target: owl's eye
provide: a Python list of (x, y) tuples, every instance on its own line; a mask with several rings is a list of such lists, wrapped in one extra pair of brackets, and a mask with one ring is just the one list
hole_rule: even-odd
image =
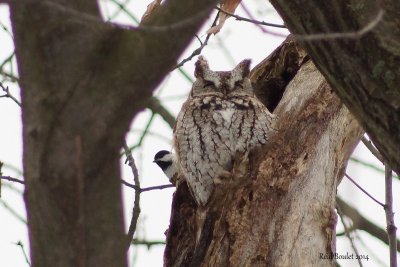
[(243, 81), (239, 80), (241, 81), (236, 81), (235, 83), (235, 87), (238, 87), (243, 88)]
[(212, 86), (214, 86), (214, 83), (210, 81), (204, 80), (203, 87), (204, 88)]

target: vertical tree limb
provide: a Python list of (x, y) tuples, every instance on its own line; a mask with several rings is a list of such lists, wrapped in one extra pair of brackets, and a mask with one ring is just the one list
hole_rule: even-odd
[(130, 246), (134, 236), (134, 234), (136, 231), (138, 219), (141, 211), (140, 204), (140, 198), (141, 190), (139, 176), (135, 161), (129, 148), (125, 140), (123, 146), (128, 163), (131, 168), (133, 176), (135, 188), (135, 192), (134, 205), (132, 213), (132, 216), (127, 236), (127, 248), (128, 250)]
[(397, 267), (397, 246), (396, 231), (397, 229), (394, 222), (393, 202), (392, 187), (392, 170), (386, 162), (385, 167), (385, 210), (387, 226), (387, 232), (389, 241), (390, 261), (390, 267)]

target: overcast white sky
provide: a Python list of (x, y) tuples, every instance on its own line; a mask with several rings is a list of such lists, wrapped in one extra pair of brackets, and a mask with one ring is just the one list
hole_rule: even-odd
[[(220, 33), (210, 39), (209, 45), (203, 50), (203, 54), (209, 61), (211, 68), (218, 70), (229, 70), (238, 62), (245, 58), (251, 58), (254, 66), (274, 50), (285, 39), (263, 32), (255, 25), (229, 19)], [(14, 244), (20, 241), (25, 245), (25, 249), (29, 254), (29, 244), (26, 225), (14, 216), (4, 205), (8, 205), (25, 219), (26, 217), (22, 196), (23, 186), (4, 182), (0, 201), (0, 266), (28, 266), (19, 247)], [(21, 112), (19, 106), (7, 98), (0, 98), (0, 160), (7, 164), (3, 169), (3, 174), (21, 178), (23, 177), (11, 167), (22, 170)], [(170, 150), (172, 130), (162, 119), (156, 116), (150, 128), (150, 134), (144, 141), (141, 147), (133, 152), (139, 170), (142, 187), (166, 184), (168, 181), (158, 167), (152, 163), (153, 157), (156, 152), (163, 149)], [(168, 228), (172, 193), (174, 189), (146, 192), (141, 194), (141, 208), (140, 221), (136, 237), (151, 240), (164, 240), (164, 232)], [(161, 84), (156, 94), (173, 114), (177, 115), (192, 85), (177, 71), (173, 71)], [(383, 209), (374, 203), (345, 178), (338, 189), (339, 195), (358, 210), (371, 221), (385, 228), (385, 215)], [(352, 162), (349, 162), (347, 173), (375, 197), (384, 203), (384, 177), (382, 173)], [(381, 242), (360, 231), (355, 241), (360, 254), (369, 255), (370, 261), (363, 261), (364, 266), (388, 266), (388, 247)], [(142, 246), (131, 248), (129, 258), (131, 263), (136, 262), (135, 266), (162, 266), (164, 245), (148, 248)], [(245, 4), (254, 16), (263, 21), (278, 23), (283, 23), (267, 1), (247, 0)], [(135, 145), (151, 115), (150, 111), (145, 111), (135, 119), (128, 135), (128, 145)], [(13, 52), (13, 41), (4, 30), (0, 29), (0, 63)], [(129, 224), (135, 192), (123, 186), (125, 206), (126, 229)], [(382, 168), (381, 164), (373, 158), (365, 147), (359, 144), (353, 156)], [(140, 19), (149, 1), (131, 1), (127, 7)], [(399, 182), (394, 180), (394, 204), (396, 225), (400, 225), (399, 215)], [(344, 254), (347, 252), (352, 253), (348, 240), (344, 237), (337, 237), (337, 252)], [(4, 5), (0, 5), (0, 22), (11, 30), (9, 19), (8, 8)], [(101, 1), (104, 17), (113, 14), (117, 8), (111, 1)], [(121, 12), (114, 21), (120, 23), (134, 25), (133, 19)], [(214, 13), (198, 34), (203, 40), (207, 31), (215, 15)], [(126, 181), (133, 181), (130, 169), (122, 164), (123, 176)], [(182, 56), (184, 58), (200, 45), (195, 39)], [(183, 68), (192, 78), (194, 60), (185, 64)], [(18, 88), (10, 83), (4, 83), (9, 86), (12, 94), (19, 98)], [(358, 262), (349, 260), (344, 260), (339, 262), (343, 266), (354, 266)], [(237, 14), (247, 16), (243, 8), (238, 8)], [(266, 30), (287, 34), (285, 30), (270, 29)], [(343, 229), (339, 221), (338, 230)], [(5, 69), (9, 70), (10, 66), (6, 64)]]

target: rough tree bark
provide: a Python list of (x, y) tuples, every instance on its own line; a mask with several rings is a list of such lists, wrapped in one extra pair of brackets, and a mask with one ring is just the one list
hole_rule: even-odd
[(21, 87), (23, 131), (23, 161), (26, 186), (24, 195), (27, 209), (32, 266), (126, 266), (125, 239), (120, 189), (119, 152), (131, 120), (147, 103), (154, 88), (176, 63), (177, 58), (205, 20), (215, 4), (216, 0), (196, 1), (192, 0), (186, 1), (170, 0), (157, 11), (157, 15), (150, 18), (140, 28), (130, 29), (103, 22), (96, 0), (50, 1), (25, 0), (21, 1), (9, 1)]
[[(261, 99), (268, 99), (272, 94), (276, 99), (265, 104), (271, 108), (276, 106), (279, 95), (283, 95), (274, 112), (279, 118), (276, 132), (267, 145), (259, 150), (250, 153), (248, 161), (237, 158), (232, 179), (219, 187), (210, 204), (204, 209), (196, 207), (185, 184), (179, 186), (174, 196), (170, 226), (167, 236), (167, 243), (164, 258), (166, 266), (334, 266), (333, 260), (319, 258), (321, 254), (325, 255), (335, 251), (335, 227), (337, 219), (335, 208), (336, 188), (342, 177), (350, 154), (364, 132), (357, 122), (335, 94), (317, 69), (304, 53), (294, 42), (289, 40), (252, 71), (252, 80)], [(272, 93), (267, 90), (277, 91)]]
[[(385, 158), (396, 172), (400, 174), (400, 73), (400, 2), (396, 0), (375, 1), (363, 0), (316, 1), (286, 0), (270, 0), (280, 14), (291, 32), (299, 36), (299, 40), (318, 68), (324, 75), (334, 90), (361, 124)], [(305, 40), (310, 35), (325, 33), (314, 40)], [(326, 35), (326, 33), (341, 33), (335, 36)]]

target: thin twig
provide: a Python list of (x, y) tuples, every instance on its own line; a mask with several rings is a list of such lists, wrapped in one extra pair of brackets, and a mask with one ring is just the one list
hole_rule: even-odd
[(155, 117), (155, 113), (153, 112), (145, 127), (143, 132), (140, 138), (139, 139), (138, 143), (134, 146), (137, 147), (138, 147), (142, 145), (146, 136), (147, 136), (147, 134), (153, 122)]
[(194, 80), (186, 71), (181, 68), (178, 68), (178, 70), (189, 84), (191, 85), (194, 81)]
[(386, 162), (385, 167), (385, 204), (385, 210), (387, 226), (387, 230), (389, 242), (390, 256), (390, 267), (397, 267), (397, 246), (396, 231), (397, 229), (394, 222), (393, 204), (392, 185), (392, 169)]
[(10, 95), (9, 88), (8, 86), (4, 86), (3, 83), (0, 82), (0, 86), (5, 93), (5, 95), (0, 96), (1, 97), (6, 97), (10, 98), (17, 104), (21, 107), (21, 103), (11, 94)]
[(297, 40), (304, 41), (317, 41), (322, 40), (345, 39), (358, 39), (374, 29), (379, 23), (382, 19), (385, 13), (383, 9), (381, 8), (378, 12), (375, 18), (372, 20), (362, 28), (361, 29), (356, 31), (342, 32), (325, 33), (307, 34), (293, 34), (293, 35)]
[[(352, 248), (357, 256), (359, 255), (357, 247), (355, 245), (353, 238), (351, 237), (350, 230), (346, 223), (344, 219), (343, 214), (339, 206), (340, 205), (336, 205), (337, 212), (340, 218), (342, 223), (345, 230), (345, 234), (347, 238), (348, 238), (350, 243), (352, 247)], [(360, 266), (362, 267), (363, 265), (360, 258), (358, 257), (357, 257), (359, 265)]]
[(1, 186), (2, 190), (4, 188), (6, 188), (11, 191), (21, 196), (23, 195), (23, 191), (20, 189), (15, 187), (15, 185), (14, 187), (12, 183), (4, 183), (6, 184), (2, 184)]
[(11, 32), (4, 24), (0, 22), (0, 26), (11, 38), (12, 40), (13, 38), (13, 36)]
[[(364, 161), (354, 157), (351, 157), (349, 160), (362, 165), (378, 172), (384, 174), (385, 172), (384, 168), (380, 168), (375, 165)], [(400, 180), (400, 177), (396, 175), (393, 175), (393, 178), (398, 179)]]
[(15, 55), (15, 50), (11, 53), (12, 54), (8, 56), (0, 65), (0, 69), (4, 69), (3, 68), (7, 63), (12, 61), (12, 59)]
[(23, 184), (25, 184), (25, 181), (15, 178), (8, 176), (0, 176), (0, 179), (9, 181), (18, 183)]
[(216, 7), (217, 10), (225, 14), (235, 18), (235, 19), (239, 21), (243, 21), (258, 25), (262, 25), (271, 27), (282, 28), (286, 29), (287, 28), (285, 25), (270, 23), (265, 22), (252, 19), (245, 18), (231, 13), (224, 10), (218, 7)]
[(140, 188), (133, 184), (129, 183), (123, 179), (121, 179), (121, 183), (126, 186), (134, 189), (140, 193)]
[(374, 201), (378, 204), (383, 207), (385, 207), (385, 203), (384, 205), (383, 203), (379, 201), (370, 194), (364, 189), (354, 180), (346, 173), (345, 172), (345, 176), (355, 185), (364, 193)]
[(19, 242), (15, 243), (15, 245), (20, 246), (26, 262), (30, 267), (31, 265), (31, 264), (25, 251), (23, 243), (21, 241), (17, 241)]
[[(153, 111), (152, 114), (145, 127), (139, 139), (138, 143), (137, 143), (131, 147), (128, 147), (129, 151), (130, 152), (131, 152), (137, 148), (141, 146), (144, 141), (145, 137), (146, 138), (151, 125), (152, 125), (153, 121), (155, 117), (155, 113)], [(127, 157), (125, 163), (127, 163), (129, 159)], [(126, 154), (126, 150), (123, 154), (127, 155)], [(122, 154), (120, 155), (122, 156)]]
[(123, 179), (121, 179), (121, 183), (126, 186), (132, 188), (140, 193), (140, 188), (136, 186), (135, 185), (128, 182)]
[[(208, 33), (204, 41), (205, 42), (200, 42), (200, 47), (194, 50), (190, 56), (184, 59), (173, 68), (173, 70), (177, 69), (181, 67), (187, 62), (191, 60), (192, 60), (192, 58), (198, 55), (200, 55), (204, 47), (208, 44), (209, 38), (210, 38), (212, 34), (210, 33), (209, 35)], [(216, 24), (217, 23), (220, 12), (218, 12), (213, 22), (211, 27), (214, 27)]]
[(143, 192), (145, 192), (155, 190), (163, 190), (161, 189), (176, 187), (172, 184), (167, 184), (165, 185), (155, 186), (143, 188), (142, 187), (140, 191)]
[[(240, 4), (240, 5), (245, 13), (250, 19), (255, 20), (255, 19), (248, 8), (247, 7), (242, 1)], [(263, 27), (261, 26), (263, 25), (257, 24), (256, 23), (256, 27), (257, 27), (264, 33), (269, 33), (269, 31), (268, 31)]]
[(19, 80), (20, 79), (16, 76), (3, 70), (4, 69), (0, 69), (0, 75), (2, 75), (6, 77), (6, 79), (7, 77), (9, 81), (14, 82), (18, 82)]
[[(137, 223), (141, 209), (140, 211), (140, 192), (136, 191), (135, 192), (135, 197), (134, 204), (131, 221), (130, 224), (127, 237), (128, 239), (127, 245), (127, 249), (129, 249), (131, 243), (135, 232), (136, 230)], [(134, 179), (134, 183), (136, 187), (140, 189), (140, 183), (139, 178), (138, 171), (136, 167), (134, 159), (125, 140), (123, 145), (124, 149), (128, 162), (129, 166), (131, 167)]]
[(370, 140), (368, 140), (364, 135), (361, 140), (362, 140), (363, 143), (370, 151), (379, 161), (383, 162), (383, 158), (379, 151), (377, 150)]
[(148, 250), (151, 246), (158, 245), (165, 245), (166, 243), (165, 241), (157, 240), (152, 241), (146, 240), (133, 239), (132, 242), (132, 244), (137, 245), (143, 245), (147, 246)]
[(123, 12), (137, 24), (139, 24), (139, 20), (128, 10), (126, 9), (126, 5), (131, 1), (127, 0), (123, 3), (121, 3), (115, 0), (110, 0), (110, 2), (114, 3), (119, 8), (115, 13), (108, 17), (108, 21), (109, 21), (115, 18), (121, 11)]
[(139, 193), (151, 191), (156, 190), (160, 190), (168, 188), (175, 187), (173, 184), (168, 184), (156, 186), (147, 187), (143, 188), (140, 188), (122, 179), (121, 178), (121, 183), (128, 187), (132, 188)]
[(9, 205), (4, 200), (0, 199), (0, 204), (2, 204), (4, 208), (10, 212), (14, 217), (20, 221), (25, 224), (27, 224), (27, 222), (25, 218), (19, 214)]

